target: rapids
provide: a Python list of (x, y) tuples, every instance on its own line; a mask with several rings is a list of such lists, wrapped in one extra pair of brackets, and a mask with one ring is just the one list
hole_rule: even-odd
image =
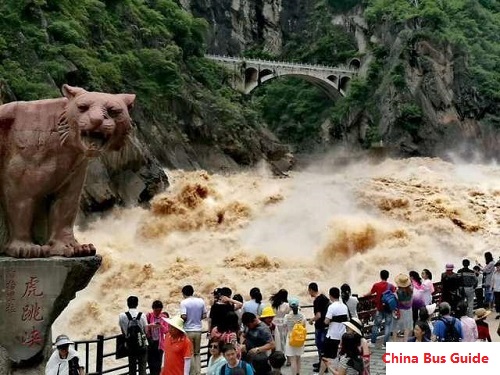
[(94, 338), (99, 334), (118, 334), (117, 315), (126, 309), (126, 297), (133, 294), (140, 297), (140, 310), (149, 311), (153, 299), (162, 299), (168, 312), (176, 314), (181, 297), (180, 290), (184, 284), (193, 284), (196, 293), (209, 300), (214, 287), (228, 286), (246, 298), (250, 287), (260, 286), (266, 301), (270, 294), (283, 287), (309, 305), (307, 283), (317, 280), (322, 291), (348, 281), (354, 293), (365, 294), (378, 278), (379, 269), (389, 269), (392, 278), (398, 273), (429, 268), (438, 281), (446, 263), (453, 262), (457, 269), (463, 257), (484, 262), (482, 252), (491, 249), (496, 258), (500, 216), (500, 167), (489, 165), (455, 164), (427, 157), (401, 160), (388, 159), (380, 163), (356, 162), (345, 165), (320, 164), (300, 172), (292, 172), (290, 178), (274, 179), (263, 167), (255, 171), (223, 176), (198, 172), (171, 172), (172, 186), (168, 192), (155, 198), (150, 209), (135, 208), (117, 209), (76, 232), (81, 242), (93, 242), (103, 258), (103, 265), (86, 289), (77, 295), (53, 326), (53, 337), (63, 332), (75, 339)]

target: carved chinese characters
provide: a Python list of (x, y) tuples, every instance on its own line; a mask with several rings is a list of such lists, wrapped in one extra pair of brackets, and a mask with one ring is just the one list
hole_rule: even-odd
[(27, 360), (42, 352), (46, 345), (51, 346), (50, 328), (53, 321), (75, 295), (76, 291), (80, 290), (85, 287), (100, 264), (100, 257), (74, 258), (17, 260), (13, 258), (0, 257), (0, 346), (5, 348), (13, 361), (18, 362)]

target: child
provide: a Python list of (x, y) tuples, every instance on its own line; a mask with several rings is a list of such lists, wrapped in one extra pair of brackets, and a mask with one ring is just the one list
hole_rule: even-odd
[(346, 327), (346, 331), (352, 333), (356, 334), (360, 339), (360, 344), (358, 348), (361, 354), (361, 357), (363, 361), (363, 371), (362, 375), (370, 375), (370, 363), (371, 353), (368, 346), (368, 341), (364, 338), (362, 333), (363, 331), (363, 323), (357, 318), (351, 318), (351, 320), (347, 322), (342, 322)]
[(478, 339), (479, 341), (483, 341), (492, 342), (491, 337), (489, 331), (489, 326), (485, 319), (485, 318), (492, 312), (483, 308), (479, 308), (474, 312), (478, 331)]
[(281, 369), (285, 363), (286, 362), (286, 358), (283, 352), (279, 351), (275, 351), (269, 356), (268, 360), (271, 367), (272, 368), (271, 375), (282, 375), (281, 373)]

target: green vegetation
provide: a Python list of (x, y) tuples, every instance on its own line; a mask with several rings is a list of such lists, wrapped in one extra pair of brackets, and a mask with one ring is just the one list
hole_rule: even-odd
[(205, 50), (203, 36), (207, 26), (206, 20), (195, 18), (180, 8), (175, 0), (5, 0), (0, 3), (0, 89), (6, 83), (17, 100), (29, 100), (60, 96), (59, 89), (63, 83), (84, 87), (91, 91), (132, 92), (137, 94), (140, 115), (150, 122), (160, 123), (164, 127), (173, 126), (185, 112), (208, 116), (215, 123), (229, 127), (258, 124), (257, 114), (241, 105), (241, 96), (229, 88), (227, 72), (202, 57)]
[(494, 102), (500, 100), (500, 44), (497, 39), (500, 34), (500, 2), (492, 0), (368, 0), (365, 15), (367, 19), (372, 25), (376, 25), (381, 19), (391, 23), (410, 26), (413, 33), (414, 41), (421, 39), (430, 41), (442, 45), (449, 43), (453, 46), (454, 52), (468, 55), (469, 71), (473, 80), (472, 84), (487, 98)]
[[(299, 150), (308, 149), (319, 143), (322, 124), (336, 113), (336, 103), (317, 87), (300, 79), (290, 78), (284, 78), (279, 80), (273, 80), (255, 91), (256, 105), (264, 120), (280, 139), (295, 145)], [(352, 58), (357, 56), (357, 47), (353, 36), (344, 25), (333, 25), (332, 20), (335, 11), (344, 11), (359, 3), (359, 0), (320, 0), (315, 2), (313, 10), (308, 16), (307, 28), (289, 36), (284, 42), (283, 55), (274, 57), (262, 53), (258, 47), (246, 53), (247, 57), (255, 57), (277, 59), (288, 61), (335, 66), (345, 64)], [(341, 138), (341, 132), (333, 131), (333, 136)]]

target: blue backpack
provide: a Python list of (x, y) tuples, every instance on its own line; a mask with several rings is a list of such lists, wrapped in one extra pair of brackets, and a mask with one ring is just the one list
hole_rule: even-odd
[(385, 311), (390, 312), (392, 312), (397, 309), (398, 303), (397, 297), (395, 293), (391, 291), (391, 289), (392, 285), (388, 283), (387, 290), (382, 293), (381, 300), (382, 304), (384, 307)]

